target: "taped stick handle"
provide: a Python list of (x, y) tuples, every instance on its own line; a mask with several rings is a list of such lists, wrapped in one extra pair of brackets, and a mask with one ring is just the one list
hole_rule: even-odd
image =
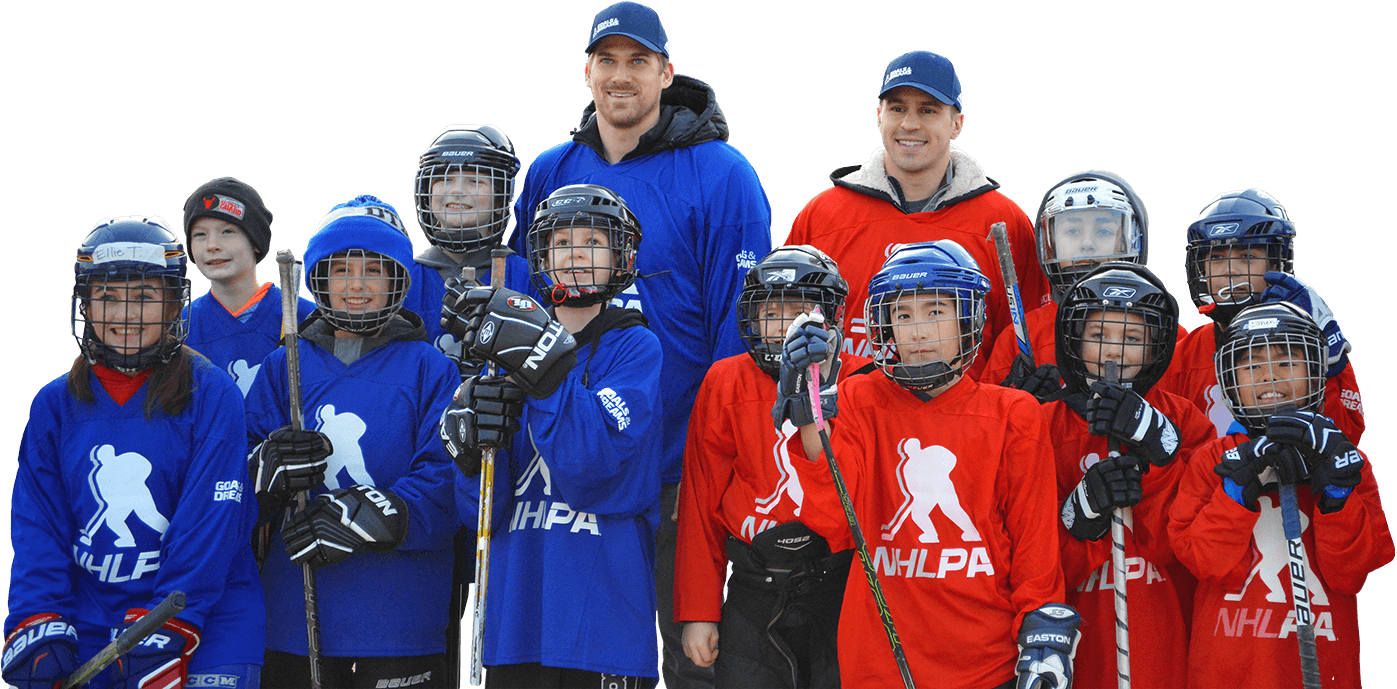
[(86, 684), (120, 656), (126, 654), (169, 621), (182, 612), (186, 604), (186, 595), (181, 591), (173, 591), (162, 602), (124, 631), (115, 639), (70, 675), (61, 685), (61, 689), (69, 689)]

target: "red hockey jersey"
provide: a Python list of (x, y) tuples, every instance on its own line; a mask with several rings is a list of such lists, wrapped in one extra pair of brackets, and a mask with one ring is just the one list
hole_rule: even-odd
[[(1225, 686), (1292, 688), (1302, 684), (1291, 589), (1289, 558), (1277, 491), (1269, 491), (1258, 498), (1259, 512), (1251, 512), (1226, 494), (1221, 479), (1213, 470), (1223, 452), (1249, 439), (1244, 434), (1235, 434), (1211, 441), (1190, 455), (1170, 517), (1169, 531), (1177, 556), (1199, 579), (1189, 653), (1188, 687), (1198, 689)], [(1306, 566), (1323, 686), (1360, 687), (1359, 641), (1355, 599), (1368, 574), (1394, 558), (1394, 547), (1370, 465), (1365, 462), (1362, 481), (1340, 511), (1322, 515), (1308, 486), (1297, 488)]]
[[(1016, 636), (1024, 613), (1063, 599), (1052, 459), (1037, 401), (1025, 393), (964, 379), (926, 403), (879, 373), (851, 378), (840, 387), (840, 414), (833, 422), (833, 449), (918, 686), (992, 687), (1014, 678), (1017, 653)], [(842, 682), (845, 687), (900, 687), (901, 679), (863, 571), (856, 565), (851, 571), (840, 620), (839, 655)], [(826, 461), (808, 462), (798, 437), (787, 445), (806, 493), (801, 520), (826, 537), (836, 549), (853, 543)]]

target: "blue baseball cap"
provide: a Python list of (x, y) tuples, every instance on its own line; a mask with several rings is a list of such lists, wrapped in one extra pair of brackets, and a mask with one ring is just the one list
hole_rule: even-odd
[(633, 39), (652, 51), (669, 58), (667, 36), (658, 16), (653, 9), (635, 2), (619, 2), (604, 9), (595, 16), (588, 44), (585, 53), (592, 53), (597, 43), (605, 37), (617, 35)]
[(902, 86), (909, 86), (925, 92), (943, 103), (955, 106), (958, 110), (962, 109), (960, 98), (961, 86), (952, 63), (945, 57), (926, 51), (913, 51), (902, 55), (891, 61), (885, 71), (878, 97), (883, 98), (889, 91)]

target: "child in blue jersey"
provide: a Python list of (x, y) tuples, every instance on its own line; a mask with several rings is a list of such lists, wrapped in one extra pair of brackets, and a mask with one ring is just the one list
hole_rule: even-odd
[[(422, 317), (431, 343), (453, 360), (460, 362), (460, 342), (440, 325), (440, 315), (446, 295), (452, 305), (464, 290), (472, 286), (459, 280), (462, 267), (474, 268), (475, 284), (489, 284), (491, 250), (501, 246), (501, 239), (510, 219), (515, 177), (521, 165), (507, 136), (494, 125), (452, 125), (443, 130), (421, 156), (414, 190), (418, 222), (432, 246), (417, 256), (410, 266), (412, 281), (406, 307)], [(509, 259), (505, 287), (530, 294), (528, 264), (521, 257), (511, 255)], [(467, 376), (479, 368), (467, 365)]]
[(556, 191), (540, 204), (529, 231), (529, 261), (535, 286), (554, 307), (550, 313), (530, 297), (508, 289), (474, 289), (455, 304), (465, 352), (499, 364), (501, 376), (468, 377), (442, 420), (442, 439), (463, 473), (457, 479), (458, 504), (465, 523), (476, 524), (482, 447), (497, 447), (490, 566), (486, 604), (484, 651), (488, 687), (650, 687), (657, 677), (658, 650), (655, 627), (654, 536), (659, 520), (660, 345), (638, 312), (606, 303), (636, 280), (635, 251), (641, 237), (639, 224), (620, 196), (600, 186), (571, 184)]
[(265, 515), (276, 517), (297, 491), (310, 489), (312, 500), (281, 525), (280, 548), (273, 546), (262, 573), (267, 599), (268, 628), (265, 673), (269, 686), (306, 686), (310, 683), (302, 564), (316, 568), (323, 687), (446, 686), (451, 682), (445, 636), (453, 557), (452, 537), (459, 526), (452, 503), (455, 471), (436, 437), (438, 421), (460, 379), (456, 367), (429, 344), (418, 316), (401, 308), (408, 290), (411, 243), (394, 209), (372, 196), (361, 196), (335, 207), (323, 220), (305, 252), (306, 281), (318, 308), (298, 331), (303, 430), (290, 428), (287, 349), (277, 349), (265, 361), (247, 397), (247, 437), (252, 447), (250, 470)]
[[(232, 177), (221, 177), (203, 184), (188, 197), (184, 206), (184, 230), (191, 260), (212, 286), (209, 293), (193, 301), (186, 310), (189, 326), (188, 345), (232, 376), (245, 396), (265, 356), (280, 345), (282, 320), (282, 297), (277, 284), (257, 282), (256, 265), (269, 253), (272, 216), (254, 187)], [(298, 299), (297, 323), (309, 315), (315, 306), (306, 299)]]
[(92, 680), (92, 687), (201, 686), (257, 688), (264, 630), (261, 589), (248, 540), (257, 513), (247, 483), (241, 395), (234, 383), (186, 346), (183, 310), (189, 295), (184, 248), (162, 223), (148, 218), (128, 217), (99, 223), (78, 249), (73, 297), (73, 332), (81, 351), (70, 372), (45, 386), (34, 400), (20, 449), (11, 516), (14, 550), (2, 671), (6, 683), (26, 689), (51, 689), (127, 627), (177, 590), (188, 596), (185, 610)]

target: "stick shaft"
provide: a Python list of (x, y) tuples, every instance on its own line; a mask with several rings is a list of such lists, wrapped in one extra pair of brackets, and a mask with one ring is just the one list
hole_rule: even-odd
[[(1130, 652), (1127, 598), (1126, 588), (1128, 573), (1125, 555), (1125, 522), (1131, 519), (1131, 507), (1121, 507), (1113, 510), (1111, 527), (1112, 543), (1112, 558), (1116, 631), (1118, 689), (1129, 689), (1131, 685), (1129, 656)], [(1119, 383), (1118, 362), (1108, 360), (1104, 365), (1104, 375), (1107, 382)], [(1120, 456), (1119, 441), (1114, 438), (1108, 438), (1108, 453), (1110, 457)]]
[(1021, 352), (1027, 359), (1030, 365), (1034, 365), (1034, 356), (1024, 320), (1024, 310), (1011, 248), (1007, 234), (1007, 226), (1002, 221), (992, 224), (991, 231), (995, 244), (1012, 320), (1015, 335)]
[(1288, 545), (1291, 586), (1304, 689), (1319, 689), (1321, 681), (1317, 657), (1317, 649), (1312, 612), (1309, 604), (1310, 596), (1307, 582), (1308, 574), (1305, 562), (1305, 549), (1303, 543), (1295, 485), (1283, 484), (1279, 486), (1283, 526)]
[(186, 595), (181, 591), (174, 591), (158, 605), (121, 634), (70, 675), (61, 685), (61, 689), (69, 689), (86, 684), (120, 656), (126, 654), (182, 611), (186, 603)]
[[(473, 607), (473, 624), (470, 680), (472, 685), (479, 686), (483, 681), (483, 648), (486, 606), (488, 587), (492, 512), (496, 448), (485, 448), (482, 453), (475, 562), (475, 597)], [(489, 282), (490, 287), (503, 287), (506, 283), (507, 257), (511, 254), (507, 248), (497, 248), (491, 251), (492, 266)], [(487, 362), (486, 375), (493, 376), (498, 375), (498, 368), (493, 362)]]

